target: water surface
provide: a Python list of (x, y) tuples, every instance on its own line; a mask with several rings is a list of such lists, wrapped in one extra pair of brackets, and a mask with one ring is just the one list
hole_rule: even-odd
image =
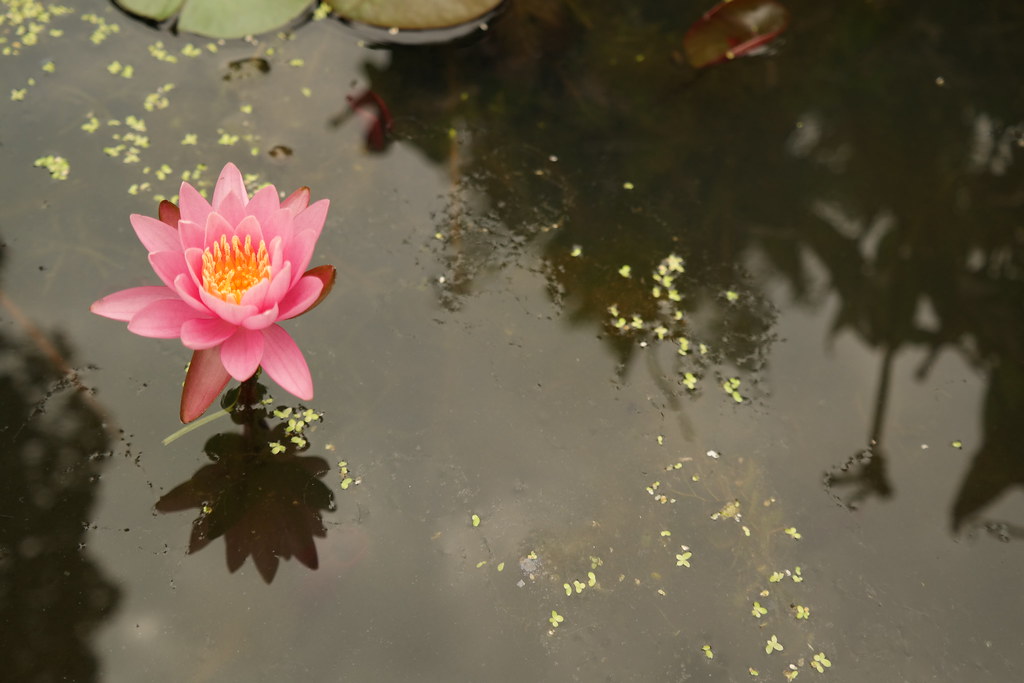
[[(681, 38), (704, 5), (520, 2), (473, 40), (428, 48), (366, 46), (352, 30), (329, 18), (249, 41), (213, 41), (151, 29), (102, 4), (74, 2), (26, 44), (14, 17), (2, 26), (5, 92), (22, 90), (1, 105), (5, 191), (0, 264), (4, 473), (0, 480), (0, 660), (10, 680), (728, 681), (826, 677), (839, 681), (1011, 681), (1022, 667), (1020, 590), (1022, 350), (1022, 118), (1020, 8), (1014, 4), (792, 2), (792, 25), (770, 53), (694, 72), (681, 61)], [(312, 366), (321, 421), (307, 429), (308, 451), (328, 465), (303, 491), (330, 491), (314, 569), (281, 557), (269, 582), (250, 556), (232, 573), (222, 537), (188, 554), (194, 522), (211, 511), (158, 512), (156, 502), (210, 464), (206, 441), (241, 429), (225, 417), (163, 445), (179, 427), (176, 415), (187, 352), (178, 342), (141, 339), (88, 312), (89, 303), (113, 290), (155, 282), (127, 215), (155, 212), (157, 199), (174, 196), (184, 175), (207, 190), (227, 160), (287, 193), (304, 184), (333, 204), (314, 261), (339, 268), (336, 289), (316, 311), (288, 324)], [(395, 117), (389, 139), (371, 138), (372, 113), (347, 104), (372, 90)], [(311, 506), (313, 497), (288, 488), (252, 498)], [(66, 180), (33, 164), (51, 154), (68, 161)], [(270, 382), (274, 409), (296, 403)]]

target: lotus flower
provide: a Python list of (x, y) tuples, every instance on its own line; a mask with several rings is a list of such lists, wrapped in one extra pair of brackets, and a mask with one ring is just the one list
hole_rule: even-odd
[(128, 323), (128, 331), (148, 338), (178, 338), (194, 352), (185, 380), (180, 415), (182, 422), (194, 421), (218, 396), (231, 378), (245, 382), (261, 367), (281, 387), (302, 400), (310, 400), (314, 392), (309, 368), (296, 342), (277, 322), (301, 315), (316, 306), (332, 288), (336, 270), (330, 265), (306, 270), (325, 221), (329, 203), (326, 199), (311, 204), (309, 187), (300, 188), (282, 202), (274, 185), (265, 186), (249, 198), (239, 168), (228, 162), (218, 178), (211, 205), (188, 182), (180, 185), (180, 207), (165, 201), (160, 204), (159, 219), (133, 213), (129, 220), (149, 254), (149, 262), (164, 285), (136, 287), (113, 293), (92, 304), (91, 312)]

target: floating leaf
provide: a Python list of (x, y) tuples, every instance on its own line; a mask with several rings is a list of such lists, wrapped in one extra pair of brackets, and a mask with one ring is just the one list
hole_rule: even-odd
[(58, 180), (65, 180), (69, 177), (70, 166), (66, 159), (60, 156), (50, 155), (35, 160), (32, 164), (36, 167), (44, 168), (50, 172), (51, 178)]
[(408, 29), (434, 29), (451, 27), (482, 19), (500, 5), (503, 0), (417, 0), (413, 2), (406, 0), (327, 0), (328, 4), (341, 16), (362, 23), (385, 28)]
[(773, 0), (727, 0), (708, 11), (690, 27), (683, 39), (685, 52), (688, 60), (696, 69), (747, 54), (774, 39), (787, 27), (789, 19), (788, 9)]
[(217, 38), (236, 38), (263, 33), (279, 28), (297, 17), (311, 6), (309, 0), (114, 0), (121, 7), (131, 13), (147, 19), (162, 22), (177, 14), (177, 30)]
[(776, 651), (781, 651), (785, 648), (778, 642), (777, 636), (773, 634), (770, 640), (766, 641), (766, 645), (765, 649), (766, 653), (771, 654)]

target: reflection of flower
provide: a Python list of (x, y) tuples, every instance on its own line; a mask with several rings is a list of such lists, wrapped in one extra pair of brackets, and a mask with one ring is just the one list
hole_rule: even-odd
[(311, 569), (318, 568), (318, 555), (314, 538), (326, 536), (321, 512), (334, 509), (334, 496), (322, 479), (331, 467), (320, 457), (297, 455), (309, 445), (296, 445), (287, 419), (270, 420), (263, 400), (265, 389), (251, 380), (243, 383), (232, 419), (244, 427), (241, 433), (223, 432), (210, 437), (203, 448), (213, 462), (200, 468), (191, 478), (162, 496), (155, 506), (159, 512), (167, 513), (196, 508), (200, 514), (192, 526), (189, 553), (196, 553), (218, 537), (224, 536), (229, 571), (235, 572), (250, 555), (260, 574), (268, 583), (274, 579), (281, 558), (295, 558)]
[(304, 186), (281, 202), (275, 186), (267, 185), (249, 198), (240, 171), (231, 163), (223, 167), (210, 204), (189, 183), (181, 183), (180, 208), (168, 202), (161, 203), (159, 220), (133, 213), (131, 223), (149, 254), (149, 261), (164, 285), (136, 287), (117, 292), (95, 302), (90, 309), (101, 316), (128, 322), (128, 330), (146, 337), (179, 338), (185, 346), (195, 351), (186, 379), (181, 403), (181, 418), (185, 423), (196, 418), (213, 402), (232, 376), (241, 382), (251, 377), (260, 365), (281, 387), (305, 401), (313, 397), (312, 381), (307, 363), (291, 336), (277, 323), (309, 311), (330, 291), (336, 273), (332, 265), (306, 270), (327, 215), (327, 199), (309, 205), (310, 191)]
[(241, 450), (241, 436), (237, 434), (218, 434), (206, 445), (210, 454), (221, 448), (221, 459), (198, 470), (190, 480), (177, 486), (158, 501), (156, 510), (167, 513), (198, 507), (200, 513), (192, 528), (189, 553), (197, 552), (219, 536), (225, 539), (228, 567), (234, 573), (250, 555), (261, 576), (269, 583), (276, 574), (280, 558), (288, 559), (294, 557), (313, 570), (319, 566), (314, 538), (326, 536), (320, 512), (332, 508), (333, 494), (320, 479), (329, 469), (327, 462), (318, 457), (299, 457), (292, 454), (255, 458)]

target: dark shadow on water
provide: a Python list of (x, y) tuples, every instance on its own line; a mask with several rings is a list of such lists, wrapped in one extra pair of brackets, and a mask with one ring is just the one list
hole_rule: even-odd
[(321, 419), (318, 413), (300, 408), (269, 408), (265, 402), (266, 387), (252, 380), (227, 394), (224, 402), (235, 405), (230, 416), (242, 431), (217, 433), (207, 440), (203, 450), (213, 463), (201, 468), (187, 481), (177, 486), (158, 500), (156, 510), (165, 513), (196, 509), (200, 512), (193, 524), (188, 550), (189, 554), (197, 552), (219, 537), (224, 537), (228, 570), (235, 573), (250, 556), (264, 581), (270, 583), (277, 573), (280, 560), (294, 558), (310, 569), (318, 569), (319, 563), (315, 539), (327, 535), (321, 513), (335, 510), (333, 493), (321, 480), (331, 468), (322, 457), (298, 455), (309, 448), (305, 429)]
[(969, 470), (956, 497), (952, 514), (952, 528), (957, 531), (967, 524), (981, 528), (1005, 541), (1024, 538), (1024, 521), (1007, 522), (987, 519), (981, 516), (984, 509), (1011, 489), (1024, 487), (1024, 423), (1021, 418), (1024, 413), (1024, 364), (1013, 364), (992, 369), (985, 398), (983, 414), (984, 428), (984, 441), (975, 453)]

